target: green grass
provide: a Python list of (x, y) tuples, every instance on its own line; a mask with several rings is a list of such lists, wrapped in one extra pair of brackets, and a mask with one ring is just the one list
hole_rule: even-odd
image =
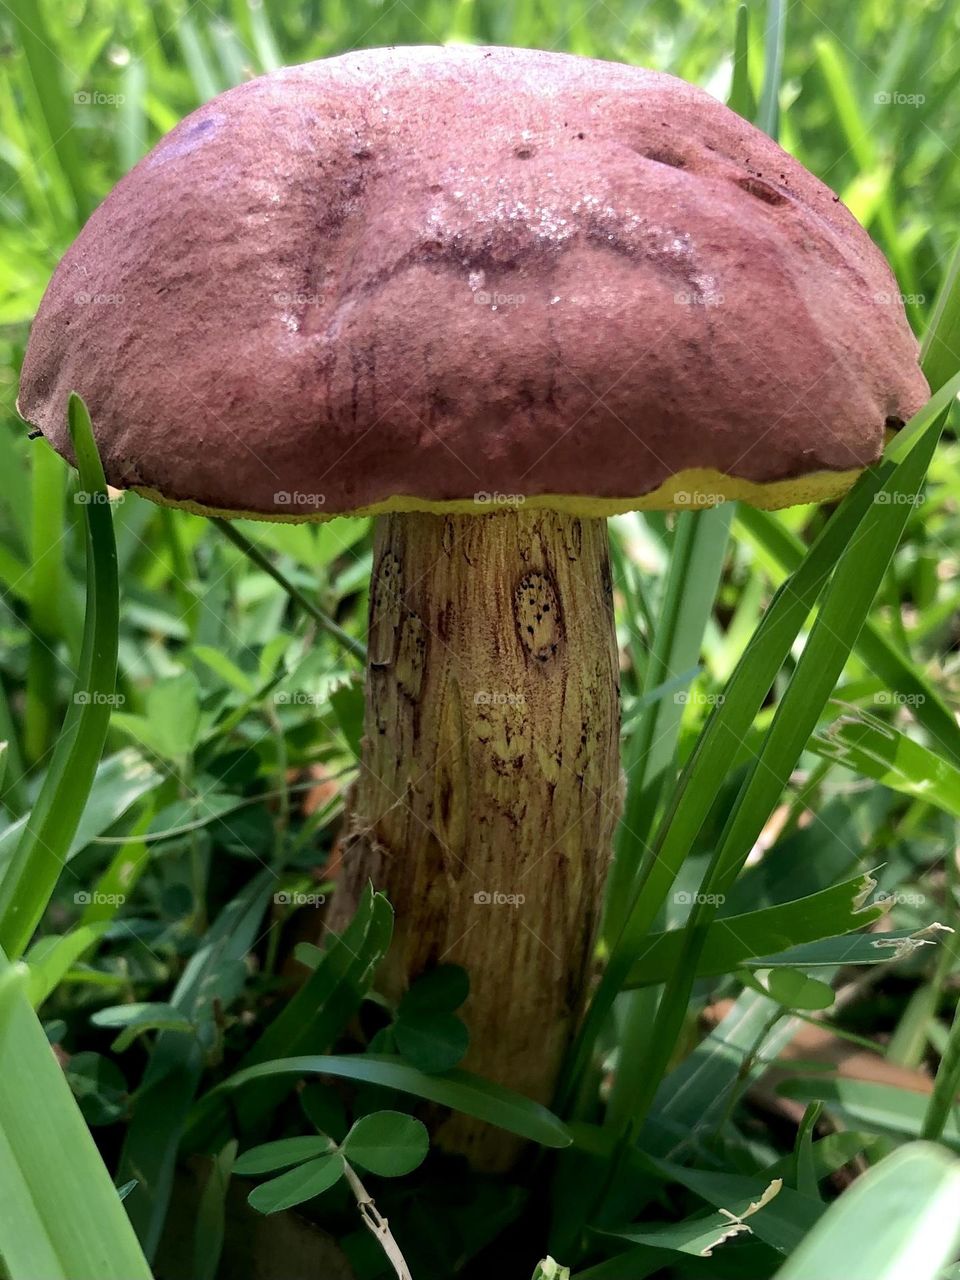
[[(549, 1253), (578, 1280), (666, 1277), (956, 1276), (960, 945), (931, 923), (960, 928), (955, 850), (960, 801), (960, 456), (952, 416), (960, 356), (959, 15), (949, 3), (751, 3), (663, 0), (634, 4), (263, 0), (45, 3), (0, 5), (0, 475), (0, 737), (7, 739), (0, 820), (0, 1071), (0, 1271), (13, 1280), (147, 1274), (141, 1250), (160, 1277), (214, 1276), (241, 1227), (238, 1204), (301, 1214), (329, 1234), (360, 1280), (392, 1275), (398, 1249), (416, 1280), (530, 1274)], [(627, 792), (601, 946), (602, 974), (551, 1110), (535, 1106), (462, 1071), (464, 975), (441, 968), (395, 1008), (371, 986), (393, 929), (390, 905), (371, 892), (343, 937), (318, 946), (311, 903), (332, 891), (325, 867), (340, 827), (359, 744), (370, 526), (356, 519), (314, 527), (205, 521), (128, 497), (108, 505), (81, 403), (71, 409), (82, 478), (26, 436), (13, 404), (28, 326), (51, 272), (92, 208), (165, 130), (224, 87), (277, 66), (373, 45), (450, 40), (540, 46), (654, 66), (698, 82), (773, 134), (847, 202), (893, 263), (936, 396), (836, 509), (624, 516), (610, 522), (622, 671)], [(513, 1176), (488, 1183), (422, 1145), (412, 1116), (442, 1105), (491, 1120), (534, 1144)], [(755, 1091), (765, 1067), (811, 1023), (902, 1073), (877, 1083), (796, 1059), (784, 1068), (779, 1105)], [(304, 982), (292, 997), (286, 978), (297, 959)], [(39, 1106), (47, 1120), (33, 1131), (21, 1122)]]

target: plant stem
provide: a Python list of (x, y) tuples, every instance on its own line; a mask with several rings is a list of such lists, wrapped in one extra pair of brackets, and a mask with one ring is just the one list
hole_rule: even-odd
[(362, 662), (366, 658), (363, 644), (344, 630), (281, 572), (263, 552), (228, 521), (215, 517), (212, 521), (219, 531), (263, 571), (275, 580), (299, 606), (303, 609), (348, 652)]
[(400, 1248), (390, 1230), (388, 1220), (380, 1214), (373, 1199), (369, 1194), (349, 1162), (344, 1159), (344, 1169), (345, 1177), (356, 1199), (364, 1223), (378, 1241), (391, 1264), (398, 1280), (412, 1280), (412, 1276)]

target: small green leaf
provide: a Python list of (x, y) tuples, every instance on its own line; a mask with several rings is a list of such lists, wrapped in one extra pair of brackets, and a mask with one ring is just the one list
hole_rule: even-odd
[(330, 1153), (333, 1145), (330, 1139), (323, 1135), (317, 1136), (309, 1135), (274, 1141), (251, 1148), (236, 1159), (233, 1172), (242, 1175), (255, 1175), (285, 1168)]
[(463, 1021), (452, 1013), (423, 1013), (400, 1016), (393, 1029), (397, 1047), (401, 1055), (413, 1065), (428, 1073), (440, 1073), (452, 1069), (465, 1057), (469, 1044), (469, 1032)]
[(766, 985), (771, 997), (784, 1007), (803, 1010), (820, 1010), (828, 1008), (834, 1003), (835, 993), (825, 982), (807, 976), (798, 970), (786, 968), (778, 968), (770, 971)]
[(330, 695), (330, 703), (343, 738), (355, 756), (359, 757), (363, 731), (365, 699), (362, 680), (352, 679), (333, 690)]
[(124, 1052), (133, 1042), (138, 1035), (147, 1031), (165, 1030), (192, 1033), (194, 1029), (192, 1024), (180, 1011), (170, 1004), (145, 1002), (119, 1005), (99, 1010), (91, 1016), (91, 1021), (97, 1026), (110, 1029), (121, 1029), (121, 1034), (114, 1042), (112, 1047), (116, 1053)]
[(67, 1078), (87, 1123), (92, 1126), (113, 1123), (124, 1115), (127, 1098), (127, 1087), (123, 1075), (112, 1060), (94, 1052), (85, 1051), (72, 1056), (66, 1069)]
[(452, 1013), (465, 1002), (469, 994), (469, 975), (460, 965), (442, 964), (418, 977), (400, 1001), (398, 1014), (402, 1017), (413, 1014), (432, 1013)]
[(386, 1177), (401, 1176), (417, 1168), (425, 1159), (429, 1149), (429, 1138), (425, 1126), (417, 1119), (404, 1113), (386, 1110), (367, 1115), (355, 1123), (341, 1146), (342, 1152), (350, 1161), (375, 1174)]
[(188, 755), (193, 747), (200, 728), (199, 685), (192, 671), (184, 671), (173, 677), (157, 681), (150, 689), (147, 700), (147, 716), (155, 741), (160, 744), (159, 749), (165, 757), (176, 760)]
[(270, 1214), (287, 1209), (311, 1199), (332, 1187), (342, 1176), (344, 1168), (343, 1157), (338, 1153), (330, 1153), (301, 1165), (255, 1188), (248, 1197), (248, 1203), (260, 1213)]
[(226, 654), (210, 646), (197, 644), (193, 648), (193, 656), (220, 678), (222, 682), (247, 697), (253, 697), (256, 691), (254, 681)]

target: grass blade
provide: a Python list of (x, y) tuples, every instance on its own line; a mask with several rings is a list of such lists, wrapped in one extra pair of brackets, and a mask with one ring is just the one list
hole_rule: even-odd
[(68, 412), (70, 432), (79, 468), (81, 489), (89, 499), (85, 504), (87, 558), (87, 600), (82, 653), (74, 695), (39, 796), (0, 886), (0, 944), (11, 958), (20, 957), (50, 900), (88, 797), (107, 731), (116, 676), (119, 616), (116, 549), (105, 481), (86, 408), (79, 396), (71, 395)]
[(731, 86), (727, 104), (730, 108), (749, 121), (753, 122), (757, 113), (757, 105), (749, 74), (749, 14), (746, 4), (740, 4), (737, 10)]
[(851, 1280), (898, 1280), (907, 1275), (913, 1280), (933, 1280), (949, 1260), (956, 1245), (960, 1223), (960, 1163), (932, 1145), (916, 1143), (899, 1150), (864, 1175), (837, 1200), (776, 1275), (776, 1280), (801, 1280), (830, 1275), (844, 1276)]
[(253, 1081), (282, 1076), (328, 1075), (396, 1090), (455, 1110), (547, 1147), (562, 1149), (573, 1141), (564, 1124), (546, 1108), (521, 1095), (458, 1068), (438, 1076), (427, 1074), (391, 1055), (358, 1054), (342, 1056), (309, 1055), (284, 1059), (248, 1068), (233, 1075), (205, 1096), (200, 1106), (205, 1107), (221, 1103), (225, 1095)]
[[(908, 515), (908, 502), (872, 504), (859, 523), (855, 537), (841, 556), (815, 624), (762, 747), (726, 823), (687, 924), (684, 951), (663, 995), (647, 1059), (637, 1072), (636, 1107), (626, 1133), (637, 1134), (667, 1065), (682, 1024), (709, 923), (742, 867), (833, 691), (899, 540)], [(912, 495), (919, 490), (940, 434), (943, 416), (939, 414), (920, 442), (884, 484), (882, 492), (891, 496)]]
[[(709, 929), (697, 966), (697, 977), (729, 973), (754, 958), (782, 950), (786, 946), (794, 946), (844, 934), (867, 926), (885, 914), (882, 906), (863, 907), (862, 898), (875, 883), (869, 876), (859, 876), (807, 897), (735, 916), (718, 919)], [(675, 929), (664, 933), (651, 935), (630, 971), (626, 986), (637, 987), (665, 981), (676, 966), (682, 948), (684, 929)]]
[(108, 1280), (150, 1280), (150, 1272), (109, 1175), (28, 998), (29, 973), (24, 965), (11, 965), (0, 952), (0, 1257), (11, 1280), (72, 1280), (79, 1276)]
[[(857, 641), (856, 651), (866, 666), (893, 690), (907, 698), (917, 718), (956, 761), (960, 762), (960, 729), (953, 715), (935, 688), (911, 660), (898, 649), (871, 620), (867, 620)], [(743, 506), (738, 513), (738, 522), (758, 545), (786, 572), (793, 571), (802, 561), (805, 549), (803, 543), (770, 513)]]
[(820, 593), (867, 512), (878, 510), (873, 499), (894, 473), (897, 462), (906, 457), (952, 403), (960, 387), (960, 374), (942, 387), (895, 438), (882, 463), (864, 473), (825, 526), (792, 576), (779, 588), (724, 690), (724, 702), (713, 710), (678, 783), (654, 843), (654, 855), (634, 894), (624, 927), (616, 941), (572, 1051), (558, 1093), (557, 1105), (562, 1112), (571, 1105), (575, 1080), (579, 1078), (616, 997), (686, 857), (706, 819), (719, 786), (735, 763), (744, 757), (744, 741), (752, 723)]
[(786, 8), (785, 0), (767, 0), (767, 15), (764, 40), (764, 77), (756, 119), (757, 126), (776, 140), (779, 135), (779, 99), (783, 70), (783, 61), (785, 44)]

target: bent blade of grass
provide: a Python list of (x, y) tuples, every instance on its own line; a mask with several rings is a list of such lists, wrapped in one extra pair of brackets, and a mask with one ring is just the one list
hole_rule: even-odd
[(113, 1183), (28, 998), (29, 973), (24, 965), (11, 965), (0, 952), (0, 1259), (11, 1280), (71, 1280), (79, 1276), (95, 1276), (100, 1280), (150, 1280), (150, 1272)]
[(723, 702), (712, 710), (676, 787), (654, 843), (654, 855), (647, 874), (639, 879), (624, 927), (611, 950), (610, 956), (566, 1065), (556, 1101), (561, 1113), (570, 1107), (576, 1085), (613, 1004), (646, 937), (734, 762), (743, 757), (745, 737), (818, 597), (866, 513), (877, 509), (873, 498), (951, 404), (960, 390), (960, 373), (942, 387), (896, 436), (880, 464), (863, 473), (810, 547), (797, 569), (779, 588), (725, 688)]
[(933, 1280), (951, 1257), (960, 1233), (960, 1163), (944, 1151), (928, 1143), (914, 1143), (900, 1149), (855, 1181), (829, 1209), (776, 1275), (776, 1280), (806, 1280), (810, 1277), (831, 1275), (891, 1280), (910, 1275), (911, 1280)]
[[(684, 513), (678, 520), (665, 588), (644, 677), (643, 693), (650, 696), (680, 672), (696, 667), (719, 584), (735, 507), (731, 502), (707, 511)], [(623, 926), (631, 892), (650, 855), (648, 839), (662, 795), (675, 772), (676, 752), (685, 700), (676, 696), (659, 698), (648, 707), (631, 739), (626, 767), (628, 786), (624, 811), (617, 829), (614, 861), (605, 894), (605, 936), (616, 939)], [(644, 990), (624, 1000), (620, 1052), (628, 1060), (648, 1038), (655, 1010), (655, 993)], [(621, 1081), (616, 1080), (610, 1098), (607, 1116), (612, 1124), (622, 1110)]]
[[(709, 511), (684, 513), (678, 520), (666, 585), (645, 674), (643, 694), (648, 695), (684, 671), (697, 668), (703, 636), (717, 590), (735, 504), (726, 504)], [(647, 837), (675, 755), (684, 702), (672, 697), (656, 699), (648, 708), (631, 741), (625, 766), (628, 782), (626, 802), (617, 833), (614, 861), (607, 888), (605, 935), (615, 939), (624, 925), (624, 909), (643, 863)]]
[(12, 959), (21, 956), (51, 897), (90, 792), (107, 731), (116, 676), (119, 621), (117, 557), (105, 480), (85, 404), (77, 395), (71, 393), (67, 419), (80, 474), (80, 484), (91, 500), (84, 504), (87, 560), (87, 596), (82, 651), (74, 694), (39, 795), (0, 886), (0, 944)]
[[(858, 523), (855, 534), (840, 556), (818, 616), (760, 750), (725, 825), (685, 929), (685, 945), (679, 962), (666, 986), (646, 1059), (636, 1074), (634, 1115), (624, 1130), (625, 1142), (637, 1136), (679, 1035), (696, 978), (696, 970), (710, 924), (750, 853), (792, 772), (841, 673), (899, 541), (908, 516), (908, 501), (873, 502)], [(881, 493), (896, 500), (918, 492), (940, 435), (943, 415), (939, 413), (916, 447), (885, 481)]]
[(811, 740), (810, 749), (821, 756), (915, 799), (923, 800), (955, 818), (960, 818), (960, 769), (905, 734), (865, 713), (843, 714), (824, 734), (817, 735)]
[[(797, 945), (835, 937), (869, 926), (884, 915), (883, 905), (863, 906), (863, 896), (876, 884), (870, 876), (858, 876), (809, 896), (735, 916), (717, 919), (710, 928), (697, 965), (697, 976), (711, 976), (729, 973), (758, 956), (765, 956)], [(674, 969), (682, 949), (683, 928), (649, 936), (630, 971), (626, 985), (632, 988), (665, 981)]]
[(562, 1148), (571, 1144), (572, 1138), (566, 1126), (548, 1109), (524, 1096), (458, 1068), (441, 1074), (428, 1074), (407, 1064), (398, 1056), (366, 1053), (353, 1055), (305, 1055), (264, 1063), (235, 1073), (208, 1093), (201, 1102), (201, 1109), (222, 1104), (225, 1095), (254, 1081), (283, 1076), (328, 1075), (397, 1090), (450, 1108), (547, 1147)]
[(929, 324), (925, 332), (921, 348), (923, 370), (931, 387), (937, 389), (945, 383), (956, 369), (957, 357), (955, 353), (960, 346), (960, 244), (955, 250), (943, 282), (937, 296)]
[[(895, 691), (907, 697), (917, 719), (956, 761), (960, 762), (960, 726), (934, 686), (912, 662), (892, 643), (878, 626), (868, 619), (857, 641), (856, 650), (865, 665)], [(793, 571), (802, 561), (805, 549), (803, 543), (770, 513), (744, 507), (738, 511), (738, 523), (748, 534), (784, 572)]]
[[(785, 1097), (803, 1102), (821, 1101), (850, 1126), (918, 1140), (922, 1135), (925, 1115), (930, 1098), (898, 1086), (838, 1076), (825, 1076), (820, 1071), (807, 1075), (797, 1075), (778, 1085), (777, 1092)], [(954, 1151), (960, 1150), (960, 1129), (952, 1115), (945, 1126), (939, 1140)]]
[(30, 631), (24, 717), (24, 747), (31, 764), (43, 758), (53, 739), (53, 730), (51, 689), (55, 688), (59, 667), (56, 646), (63, 632), (61, 613), (65, 581), (63, 548), (64, 528), (63, 508), (65, 467), (62, 461), (51, 449), (41, 448), (35, 455), (31, 478), (31, 564), (29, 572), (29, 623)]

